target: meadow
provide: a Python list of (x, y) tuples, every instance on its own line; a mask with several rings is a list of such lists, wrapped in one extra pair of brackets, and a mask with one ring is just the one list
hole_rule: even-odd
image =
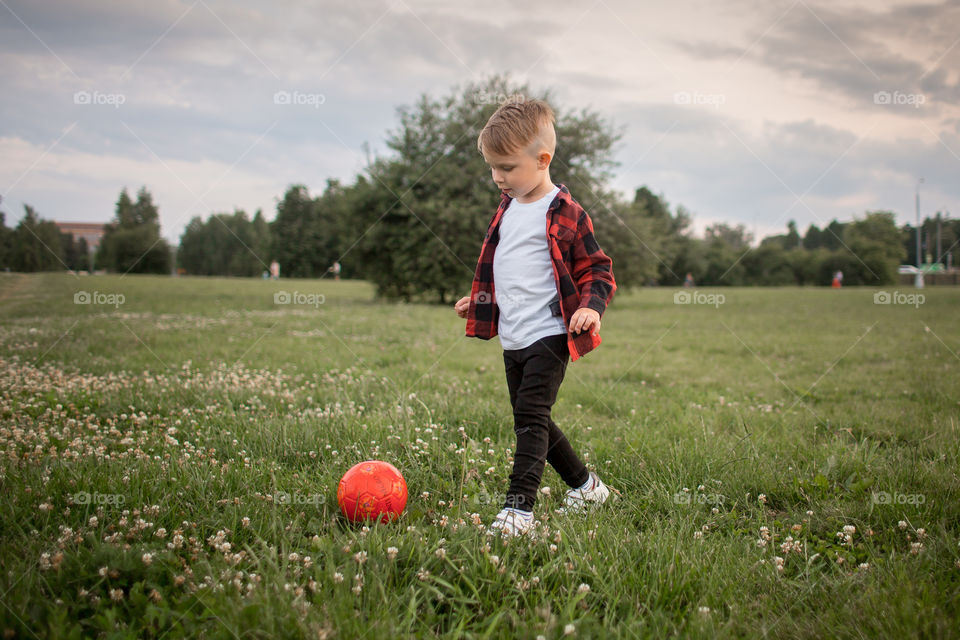
[[(353, 281), (0, 274), (0, 626), (4, 638), (398, 638), (603, 638), (607, 637), (960, 638), (960, 288), (848, 288), (645, 289), (619, 292), (603, 319), (602, 346), (569, 366), (552, 416), (584, 458), (619, 495), (587, 515), (557, 515), (566, 486), (548, 467), (535, 510), (539, 523), (534, 537), (505, 541), (484, 532), (504, 499), (515, 440), (499, 342), (468, 338), (452, 306), (377, 302), (371, 284)], [(353, 463), (372, 458), (387, 460), (402, 470), (410, 490), (407, 509), (398, 521), (361, 528), (340, 516), (335, 496), (338, 479)]]

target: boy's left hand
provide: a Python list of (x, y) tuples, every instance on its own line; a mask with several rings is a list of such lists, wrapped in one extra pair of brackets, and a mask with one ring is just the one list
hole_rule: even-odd
[(569, 328), (571, 332), (577, 333), (593, 328), (592, 334), (596, 336), (599, 332), (601, 324), (600, 315), (596, 310), (587, 307), (583, 307), (576, 310), (571, 319)]

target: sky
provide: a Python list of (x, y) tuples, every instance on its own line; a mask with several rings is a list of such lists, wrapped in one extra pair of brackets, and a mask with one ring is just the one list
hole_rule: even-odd
[[(372, 154), (387, 154), (385, 135), (398, 126), (397, 108), (501, 73), (536, 90), (550, 90), (560, 111), (593, 110), (624, 134), (615, 150), (616, 166), (611, 186), (626, 195), (643, 185), (691, 213), (695, 233), (714, 223), (742, 224), (757, 238), (783, 231), (791, 218), (801, 228), (862, 217), (867, 211), (893, 211), (899, 225), (914, 221), (918, 191), (922, 217), (940, 211), (960, 217), (960, 2), (757, 0), (635, 2), (602, 0), (532, 6), (528, 3), (401, 0), (342, 2), (0, 0), (0, 193), (8, 227), (16, 225), (28, 203), (46, 220), (109, 222), (121, 189), (148, 188), (159, 208), (162, 234), (175, 245), (191, 217), (242, 209), (274, 219), (277, 202), (290, 184), (304, 184), (317, 195), (331, 178), (351, 182)], [(593, 199), (571, 186), (574, 197), (588, 205)]]

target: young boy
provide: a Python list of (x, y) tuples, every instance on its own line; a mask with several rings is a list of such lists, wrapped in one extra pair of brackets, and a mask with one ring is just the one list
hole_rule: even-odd
[(492, 171), (492, 178), (501, 190), (501, 203), (490, 224), (482, 247), (470, 296), (458, 300), (454, 307), (459, 316), (467, 319), (466, 335), (487, 340), (498, 334), (501, 342), (517, 441), (509, 487), (504, 505), (490, 528), (506, 535), (521, 535), (533, 529), (533, 510), (545, 463), (549, 462), (571, 489), (566, 493), (565, 510), (579, 510), (605, 502), (610, 491), (594, 473), (588, 471), (550, 415), (568, 362), (576, 360), (600, 344), (601, 316), (616, 290), (611, 259), (598, 247), (590, 217), (571, 196), (566, 186), (552, 184), (549, 169), (556, 145), (553, 110), (543, 101), (533, 100), (503, 104), (492, 116), (478, 137), (478, 147)]

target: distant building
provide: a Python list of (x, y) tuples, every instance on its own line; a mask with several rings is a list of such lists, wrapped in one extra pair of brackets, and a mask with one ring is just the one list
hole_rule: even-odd
[(74, 236), (75, 241), (79, 241), (81, 237), (86, 240), (88, 251), (92, 253), (96, 251), (104, 234), (106, 225), (101, 223), (65, 222), (54, 221), (62, 233), (68, 233)]

